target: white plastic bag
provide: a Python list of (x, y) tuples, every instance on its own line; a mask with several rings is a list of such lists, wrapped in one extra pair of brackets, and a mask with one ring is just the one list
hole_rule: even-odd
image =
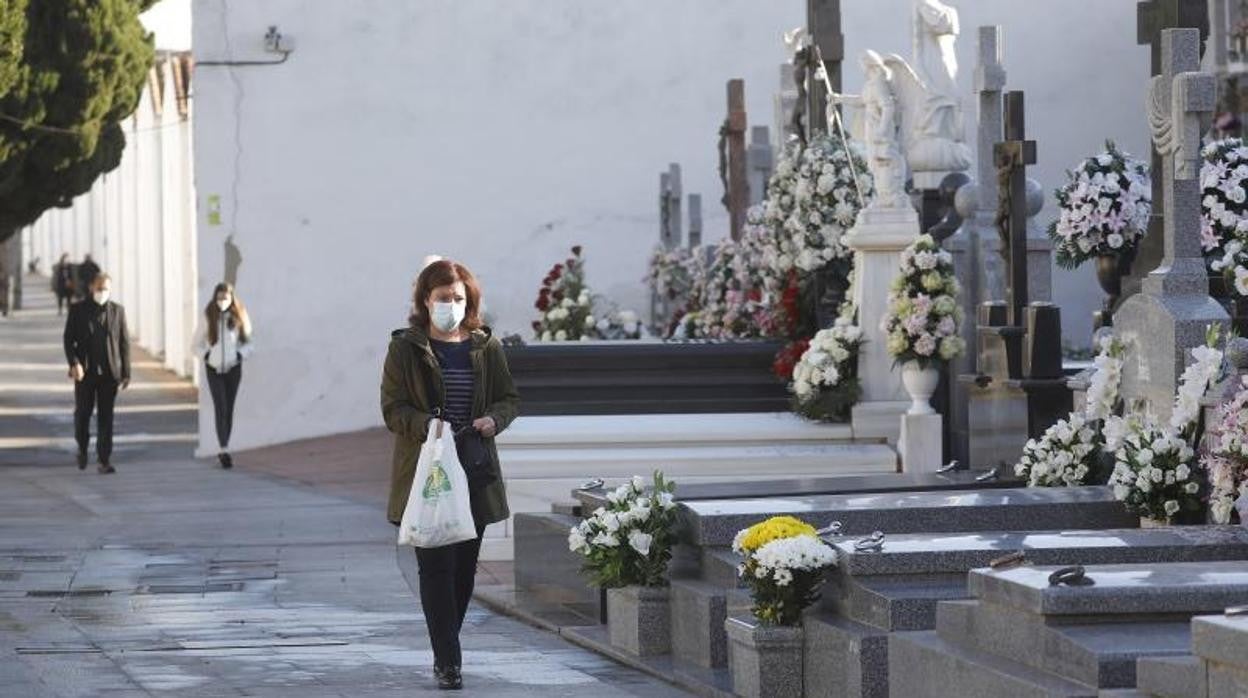
[(476, 538), (477, 533), (472, 513), (467, 478), (458, 460), (451, 427), (438, 419), (430, 424), (428, 436), (421, 449), (415, 475), (399, 529), (398, 544), (425, 548), (437, 548)]

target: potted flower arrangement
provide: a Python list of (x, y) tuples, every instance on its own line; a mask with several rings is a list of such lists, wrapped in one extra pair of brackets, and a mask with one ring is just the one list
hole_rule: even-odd
[(733, 550), (744, 559), (738, 570), (753, 599), (752, 618), (730, 617), (725, 624), (729, 642), (730, 664), (735, 692), (747, 696), (802, 696), (803, 644), (801, 623), (803, 611), (819, 598), (825, 571), (836, 562), (834, 550), (819, 538), (814, 527), (794, 517), (782, 516), (772, 518), (738, 532), (733, 541)]
[(1164, 425), (1151, 415), (1133, 415), (1109, 418), (1105, 424), (1105, 447), (1115, 453), (1115, 466), (1108, 482), (1118, 499), (1125, 502), (1129, 510), (1140, 515), (1142, 525), (1151, 526), (1202, 521), (1205, 508), (1199, 474), (1196, 468), (1195, 447), (1201, 436), (1201, 399), (1210, 385), (1220, 377), (1224, 353), (1216, 347), (1220, 331), (1212, 325), (1205, 345), (1192, 350), (1194, 362), (1186, 367), (1181, 377), (1170, 420)]
[(582, 249), (579, 245), (571, 248), (571, 255), (564, 262), (554, 265), (543, 280), (534, 307), (542, 314), (539, 320), (533, 322), (533, 328), (538, 341), (566, 341), (577, 340), (594, 328), (592, 296), (586, 284)]
[(844, 420), (850, 408), (857, 402), (861, 391), (856, 372), (858, 351), (862, 341), (862, 331), (855, 323), (855, 307), (849, 302), (843, 304), (839, 316), (831, 328), (820, 330), (809, 342), (792, 371), (790, 390), (793, 395), (793, 409), (798, 414), (815, 421), (829, 421)]
[(1121, 279), (1127, 272), (1139, 241), (1146, 233), (1152, 207), (1150, 178), (1147, 164), (1118, 149), (1112, 141), (1107, 141), (1105, 151), (1082, 162), (1068, 173), (1069, 182), (1055, 192), (1060, 216), (1050, 225), (1049, 234), (1054, 244), (1055, 258), (1061, 267), (1073, 269), (1091, 259), (1096, 259), (1098, 280), (1110, 298), (1110, 310), (1121, 292)]
[(888, 308), (880, 327), (887, 337), (886, 350), (901, 365), (903, 382), (913, 401), (908, 414), (929, 414), (933, 412), (929, 401), (939, 381), (938, 365), (959, 356), (965, 351), (965, 342), (959, 335), (959, 327), (962, 317), (956, 298), (961, 289), (954, 275), (952, 256), (940, 248), (931, 236), (926, 234), (919, 237), (900, 254), (900, 275), (895, 279), (889, 295)]
[(1226, 282), (1240, 296), (1248, 296), (1248, 217), (1248, 149), (1239, 138), (1229, 138), (1207, 144), (1202, 150), (1203, 159), (1201, 168), (1202, 210), (1201, 244), (1212, 270), (1222, 275)]
[(694, 279), (699, 270), (697, 265), (701, 252), (682, 247), (668, 249), (660, 245), (652, 253), (646, 276), (643, 280), (648, 286), (655, 301), (653, 310), (655, 314), (653, 330), (657, 333), (663, 333), (672, 313), (688, 307), (694, 286)]
[(640, 656), (664, 654), (670, 650), (670, 629), (667, 569), (675, 539), (673, 529), (676, 511), (675, 484), (656, 470), (651, 487), (647, 489), (644, 479), (638, 476), (607, 495), (608, 505), (600, 508), (570, 531), (568, 539), (569, 549), (584, 557), (584, 570), (593, 585), (606, 590), (609, 633), (611, 644)]
[(768, 233), (760, 224), (761, 209), (754, 207), (747, 213), (747, 223), (740, 240), (725, 239), (716, 246), (707, 264), (695, 266), (689, 304), (675, 325), (674, 337), (695, 339), (745, 339), (770, 337), (773, 328), (783, 323), (772, 316), (782, 310), (773, 300), (781, 294), (785, 283), (784, 277), (777, 275), (765, 264), (762, 250)]
[[(1208, 474), (1210, 486), (1209, 503), (1211, 522), (1219, 524), (1230, 523), (1238, 503), (1248, 498), (1248, 376), (1244, 376), (1230, 401), (1219, 408), (1209, 434), (1207, 452), (1202, 455), (1201, 464)], [(1248, 523), (1241, 508), (1240, 515), (1241, 523)]]
[(1050, 486), (1074, 486), (1105, 482), (1108, 475), (1103, 468), (1105, 439), (1102, 424), (1117, 412), (1120, 402), (1119, 393), (1123, 364), (1123, 344), (1111, 336), (1101, 340), (1083, 407), (1053, 425), (1038, 439), (1029, 440), (1025, 446), (1022, 457), (1015, 467), (1015, 474), (1033, 487)]

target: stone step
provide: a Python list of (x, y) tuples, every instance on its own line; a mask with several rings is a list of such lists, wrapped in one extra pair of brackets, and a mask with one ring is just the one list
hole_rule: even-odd
[(728, 547), (708, 547), (701, 549), (701, 561), (700, 578), (707, 583), (724, 588), (733, 588), (742, 587), (743, 583), (738, 575), (738, 567), (741, 563), (741, 557)]
[(1215, 612), (1242, 603), (1248, 596), (1248, 561), (1213, 561), (1194, 563), (1096, 565), (1086, 567), (1087, 576), (1094, 583), (1087, 586), (1051, 586), (1047, 578), (1059, 568), (1050, 566), (1022, 567), (1004, 570), (979, 569), (971, 571), (967, 586), (975, 598), (1034, 614), (1049, 616), (1078, 616), (1095, 617), (1157, 613), (1194, 615)]
[[(1248, 616), (1210, 616), (1194, 618), (1192, 628), (1194, 653), (1205, 660), (1239, 669), (1248, 671)], [(1240, 598), (1239, 605), (1248, 600), (1247, 595)]]
[(805, 646), (805, 676), (806, 695), (864, 698), (887, 698), (889, 694), (888, 673), (888, 634), (876, 628), (858, 623), (830, 613), (811, 613), (804, 618)]
[(1136, 662), (1140, 656), (1182, 656), (1189, 652), (1191, 631), (1187, 620), (1153, 620), (1145, 618), (1135, 622), (1068, 624), (1053, 625), (1042, 622), (1038, 616), (1007, 607), (978, 601), (957, 601), (938, 604), (936, 632), (949, 644), (994, 655), (1083, 684), (1104, 688), (1128, 688), (1136, 686)]
[(581, 521), (577, 517), (554, 513), (522, 513), (513, 517), (515, 540), (514, 585), (521, 594), (547, 603), (566, 606), (573, 612), (593, 618), (601, 617), (601, 593), (590, 586), (580, 572), (583, 559), (568, 549), (567, 539), (570, 528)]
[(1080, 487), (1076, 488), (1007, 488), (1003, 489), (845, 495), (825, 495), (690, 501), (682, 506), (682, 541), (703, 546), (727, 546), (739, 530), (772, 516), (796, 515), (820, 527), (839, 520), (846, 535), (860, 535), (879, 530), (887, 534), (950, 531), (962, 532), (1079, 529), (1129, 528), (1138, 525), (1138, 518), (1130, 515), (1106, 487)]
[(1188, 655), (1169, 657), (1141, 657), (1137, 663), (1137, 686), (1144, 695), (1153, 696), (1157, 698), (1191, 698), (1195, 696), (1205, 697), (1208, 693), (1206, 669), (1204, 662), (1198, 657)]
[(970, 697), (1019, 698), (1097, 698), (1097, 689), (1061, 678), (1008, 659), (948, 643), (933, 631), (892, 633), (889, 637), (889, 695), (910, 698), (966, 698)]
[(846, 618), (884, 630), (924, 630), (935, 628), (937, 603), (941, 601), (967, 598), (965, 574), (950, 574), (881, 576), (850, 578), (836, 575), (826, 589), (825, 604)]
[(728, 616), (726, 592), (723, 588), (695, 580), (672, 580), (670, 587), (670, 612), (671, 648), (674, 658), (678, 661), (709, 669), (720, 668), (727, 666), (727, 640), (724, 624)]

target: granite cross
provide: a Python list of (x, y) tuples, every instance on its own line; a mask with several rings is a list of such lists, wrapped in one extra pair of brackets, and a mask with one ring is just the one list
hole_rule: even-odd
[(729, 212), (731, 239), (736, 240), (740, 239), (749, 198), (745, 134), (747, 123), (744, 93), (744, 80), (734, 79), (727, 82), (727, 115), (720, 131), (719, 152), (719, 173), (724, 189), (723, 204)]
[(997, 170), (999, 197), (997, 223), (1003, 242), (1008, 250), (1009, 281), (1007, 292), (1010, 326), (1022, 326), (1027, 302), (1027, 234), (1026, 165), (1036, 164), (1036, 143), (1025, 138), (1025, 121), (1024, 94), (1020, 91), (1012, 91), (1005, 94), (1004, 134), (1005, 140), (994, 147), (994, 160)]
[[(840, 0), (806, 0), (807, 28), (812, 47), (811, 63), (816, 66), (820, 57), (833, 91), (840, 92), (842, 88), (842, 64), (844, 57), (844, 37), (841, 31), (841, 17)], [(807, 111), (809, 134), (827, 130), (826, 109), (828, 94), (822, 80), (815, 79), (815, 73), (812, 69), (808, 72)]]
[(702, 202), (700, 194), (690, 194), (688, 197), (688, 210), (689, 224), (688, 247), (692, 250), (701, 246), (702, 242), (703, 225), (702, 214)]
[[(1209, 34), (1208, 0), (1146, 0), (1137, 4), (1137, 44), (1150, 46), (1150, 76), (1157, 76), (1164, 72), (1162, 60), (1162, 32), (1168, 29), (1179, 28), (1195, 28), (1199, 30), (1202, 43)], [(1151, 171), (1153, 186), (1153, 207), (1147, 235), (1141, 240), (1131, 267), (1131, 275), (1124, 283), (1123, 298), (1139, 291), (1141, 282), (1160, 262), (1163, 254), (1162, 243), (1163, 220), (1165, 211), (1162, 188), (1164, 180), (1161, 155), (1152, 149), (1151, 158)]]
[(1148, 118), (1155, 149), (1163, 157), (1162, 184), (1165, 214), (1162, 241), (1164, 254), (1161, 264), (1143, 280), (1141, 292), (1125, 300), (1114, 319), (1120, 334), (1132, 347), (1124, 366), (1122, 395), (1128, 403), (1143, 401), (1162, 419), (1168, 419), (1178, 380), (1191, 349), (1202, 344), (1208, 324), (1226, 324), (1229, 316), (1208, 294), (1208, 282), (1199, 241), (1201, 188), (1199, 183), (1200, 137), (1216, 102), (1216, 80), (1211, 74), (1198, 72), (1200, 33), (1195, 29), (1170, 29), (1163, 31), (1162, 74), (1153, 78), (1148, 99)]
[[(978, 60), (974, 76), (975, 91), (978, 95), (977, 176), (978, 211), (986, 214), (994, 210), (998, 202), (994, 149), (1003, 136), (1002, 92), (1006, 83), (1006, 72), (1002, 63), (1001, 26), (980, 26), (978, 37)], [(984, 226), (979, 228), (979, 233), (987, 232)], [(1005, 248), (1001, 247), (1001, 254), (1005, 255)], [(978, 287), (972, 291), (978, 294)]]
[(682, 195), (681, 169), (679, 164), (671, 163), (668, 171), (660, 174), (660, 193), (659, 197), (660, 211), (660, 240), (664, 248), (670, 250), (680, 246), (682, 237), (681, 201)]

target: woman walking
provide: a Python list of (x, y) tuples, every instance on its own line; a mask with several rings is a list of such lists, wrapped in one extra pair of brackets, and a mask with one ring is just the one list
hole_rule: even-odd
[(194, 348), (196, 354), (205, 360), (205, 373), (214, 406), (215, 422), (220, 451), (218, 457), (222, 468), (229, 469), (233, 464), (228, 449), (231, 434), (235, 402), (241, 380), (243, 360), (251, 354), (253, 348), (251, 323), (245, 307), (237, 297), (231, 284), (223, 282), (216, 286), (212, 299), (206, 307), (201, 328), (197, 333)]
[(397, 525), (401, 520), (413, 481), (418, 458), (435, 411), (457, 431), (473, 429), (481, 436), (488, 462), (483, 473), (470, 477), (471, 508), (477, 531), (476, 539), (438, 548), (417, 548), (421, 603), (435, 657), (434, 673), (440, 690), (462, 689), (460, 631), (472, 593), (482, 534), (487, 525), (508, 519), (509, 511), (494, 440), (517, 416), (519, 398), (513, 384), (501, 344), (480, 319), (481, 291), (471, 272), (461, 264), (441, 259), (426, 266), (419, 276), (413, 293), (413, 308), (408, 328), (394, 332), (388, 349), (381, 386), (381, 408), (386, 425), (395, 436), (388, 520)]

